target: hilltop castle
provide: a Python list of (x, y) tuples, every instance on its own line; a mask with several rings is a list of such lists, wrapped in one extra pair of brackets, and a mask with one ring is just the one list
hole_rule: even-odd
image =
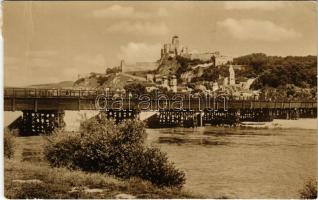
[(166, 57), (186, 56), (188, 56), (188, 48), (186, 47), (181, 47), (180, 45), (180, 41), (178, 36), (173, 36), (172, 38), (172, 42), (170, 43), (166, 43), (164, 44), (162, 49), (161, 50), (161, 58)]
[(225, 64), (229, 61), (233, 59), (227, 56), (221, 55), (219, 51), (212, 52), (196, 53), (189, 53), (189, 51), (188, 47), (184, 46), (182, 46), (179, 38), (180, 37), (176, 35), (172, 37), (172, 39), (171, 43), (166, 43), (164, 44), (162, 49), (161, 50), (161, 56), (160, 60), (162, 60), (169, 57), (174, 58), (178, 56), (184, 57), (192, 60), (194, 59), (198, 59), (204, 61), (212, 61), (212, 59), (216, 66), (217, 65)]

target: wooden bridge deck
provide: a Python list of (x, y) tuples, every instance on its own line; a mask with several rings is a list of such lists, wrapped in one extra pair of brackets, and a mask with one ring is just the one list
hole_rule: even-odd
[(180, 98), (173, 99), (169, 97), (159, 97), (149, 98), (147, 103), (145, 103), (146, 98), (137, 99), (135, 98), (131, 98), (127, 95), (123, 95), (119, 96), (114, 93), (107, 93), (104, 91), (99, 90), (49, 89), (21, 88), (4, 88), (4, 111), (16, 111), (31, 110), (35, 111), (42, 110), (96, 110), (96, 98), (100, 95), (104, 95), (104, 100), (107, 99), (107, 109), (133, 109), (148, 110), (171, 109), (196, 110), (213, 109), (211, 110), (222, 109), (228, 110), (233, 109), (296, 109), (317, 108), (317, 101), (307, 101), (301, 102), (297, 101), (276, 101), (278, 102), (268, 101), (242, 100), (224, 100), (224, 98), (214, 99), (210, 97), (196, 97), (183, 94), (178, 95)]

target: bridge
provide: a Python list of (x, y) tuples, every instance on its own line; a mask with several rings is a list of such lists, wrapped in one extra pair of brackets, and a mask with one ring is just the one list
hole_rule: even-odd
[(160, 114), (154, 123), (160, 126), (168, 126), (183, 125), (188, 121), (198, 121), (199, 124), (235, 123), (237, 121), (269, 121), (275, 118), (279, 118), (290, 119), (302, 117), (316, 117), (317, 113), (317, 101), (276, 101), (254, 100), (231, 100), (225, 96), (218, 96), (218, 97), (206, 95), (198, 96), (182, 93), (171, 95), (158, 94), (154, 95), (136, 95), (98, 90), (55, 89), (19, 88), (4, 88), (4, 111), (22, 111), (23, 115), (19, 126), (26, 131), (37, 132), (50, 132), (56, 127), (62, 126), (63, 121), (64, 110), (100, 110), (106, 112), (109, 117), (115, 118), (117, 122), (127, 118), (133, 118), (141, 111), (158, 111)]

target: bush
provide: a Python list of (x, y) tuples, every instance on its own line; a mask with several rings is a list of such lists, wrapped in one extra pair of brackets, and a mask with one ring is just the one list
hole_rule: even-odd
[(141, 121), (133, 120), (128, 120), (121, 124), (117, 125), (112, 121), (107, 119), (104, 115), (100, 116), (81, 123), (80, 133), (71, 134), (57, 133), (49, 137), (49, 142), (45, 149), (45, 156), (51, 165), (59, 167), (64, 166), (70, 168), (80, 169), (85, 171), (106, 173), (112, 175), (122, 178), (139, 177), (149, 181), (158, 186), (181, 187), (185, 181), (185, 177), (184, 173), (174, 168), (173, 164), (168, 162), (167, 156), (157, 149), (144, 147), (144, 142), (146, 135), (144, 125)]
[(140, 95), (146, 94), (147, 91), (145, 85), (144, 85), (141, 83), (130, 83), (126, 85), (125, 84), (124, 89), (127, 91), (125, 92), (129, 92), (133, 94)]
[(303, 199), (317, 199), (317, 181), (311, 180), (309, 180), (304, 187), (300, 192), (300, 198)]
[(9, 130), (5, 129), (4, 132), (4, 156), (8, 158), (12, 158), (14, 154), (14, 137), (13, 132), (12, 134)]
[(142, 157), (142, 159), (139, 163), (141, 164), (139, 177), (148, 180), (153, 183), (159, 186), (176, 186), (180, 187), (184, 184), (185, 180), (185, 174), (176, 169), (175, 168), (172, 163), (168, 162), (166, 154), (162, 153), (159, 149), (153, 148), (147, 148), (143, 153), (141, 157)]

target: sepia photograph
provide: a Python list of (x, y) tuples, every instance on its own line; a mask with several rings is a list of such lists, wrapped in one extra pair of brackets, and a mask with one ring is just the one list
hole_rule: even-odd
[(3, 198), (12, 199), (317, 199), (317, 1), (16, 1), (4, 0), (1, 5), (1, 13), (3, 84), (2, 98), (3, 142)]

